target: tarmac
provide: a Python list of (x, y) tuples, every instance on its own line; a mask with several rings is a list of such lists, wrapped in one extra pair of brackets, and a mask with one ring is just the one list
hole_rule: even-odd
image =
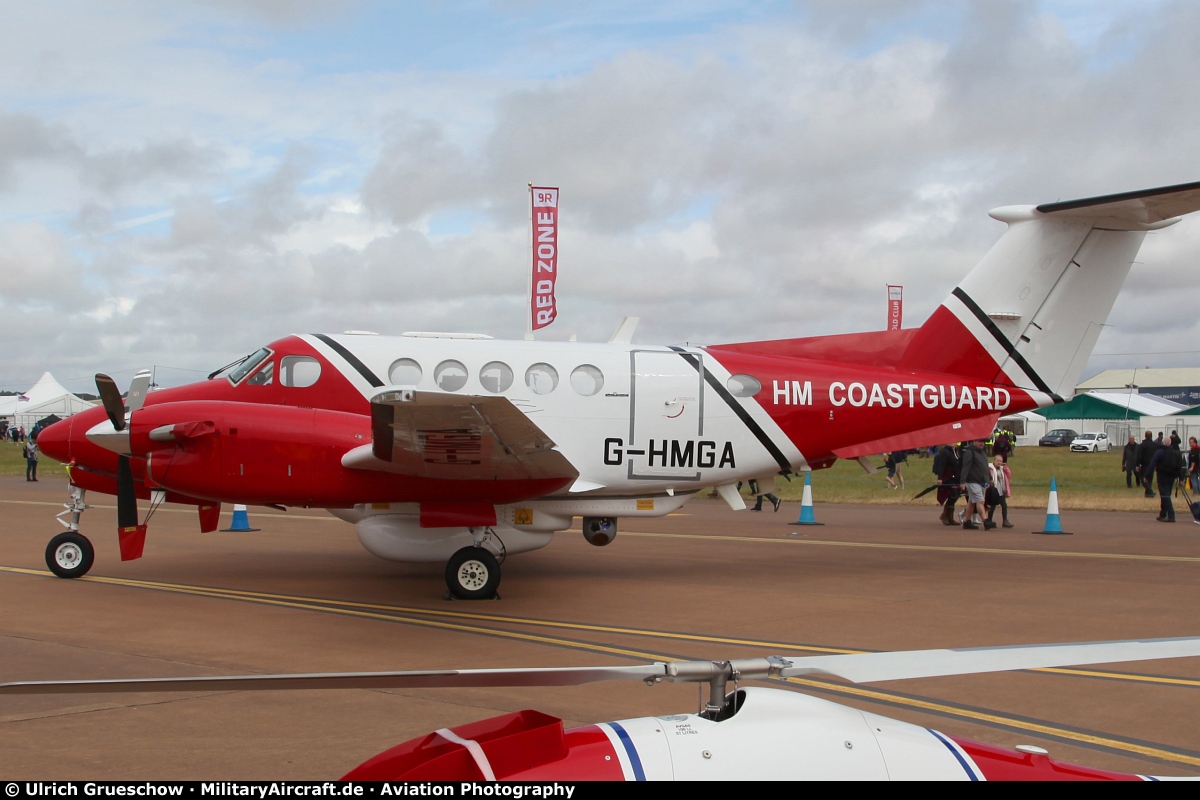
[[(659, 520), (625, 520), (613, 545), (593, 548), (578, 531), (562, 533), (546, 548), (507, 561), (498, 601), (446, 601), (441, 565), (379, 561), (359, 546), (353, 528), (318, 510), (249, 509), (256, 533), (200, 533), (194, 510), (163, 507), (151, 519), (144, 559), (119, 561), (114, 498), (92, 495), (82, 526), (97, 548), (96, 564), (86, 578), (70, 581), (51, 577), (43, 561), (47, 541), (62, 528), (53, 518), (66, 498), (65, 480), (49, 473), (37, 484), (0, 476), (0, 681), (300, 672), (618, 664), (673, 658), (697, 659), (1188, 636), (1200, 635), (1200, 529), (1183, 512), (1175, 526), (1155, 523), (1156, 500), (1143, 513), (1063, 512), (1064, 536), (1039, 536), (1045, 513), (1014, 509), (1012, 530), (966, 531), (941, 525), (930, 507), (822, 505), (816, 488), (816, 526), (796, 526), (800, 505), (786, 502), (778, 513), (732, 512), (720, 501), (696, 497), (675, 514)], [(575, 724), (696, 710), (698, 693), (692, 686), (610, 683), (568, 688), (215, 692), (145, 695), (0, 697), (0, 779), (333, 779), (387, 747), (428, 732), (524, 708), (535, 708)], [(1200, 658), (855, 685), (835, 679), (804, 679), (788, 687), (990, 744), (1038, 744), (1058, 760), (1142, 774), (1200, 776)]]

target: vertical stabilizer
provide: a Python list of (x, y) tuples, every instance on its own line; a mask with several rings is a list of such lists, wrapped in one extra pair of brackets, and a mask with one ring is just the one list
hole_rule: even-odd
[(913, 337), (900, 361), (903, 368), (946, 373), (1023, 388), (1048, 405), (1071, 396), (1147, 231), (1160, 229), (1178, 221), (1177, 216), (1200, 209), (1200, 182), (1178, 186), (1037, 206), (1008, 206), (991, 211), (993, 217), (1009, 224), (1009, 229)]

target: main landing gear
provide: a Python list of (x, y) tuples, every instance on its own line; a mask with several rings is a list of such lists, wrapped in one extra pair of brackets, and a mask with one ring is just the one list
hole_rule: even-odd
[[(86, 574), (93, 565), (95, 552), (91, 542), (79, 532), (79, 523), (82, 512), (91, 507), (84, 502), (85, 490), (77, 487), (71, 487), (71, 502), (64, 505), (66, 510), (56, 517), (68, 530), (53, 537), (48, 544), (45, 553), (46, 564), (53, 574), (61, 578), (77, 578)], [(63, 518), (70, 514), (70, 520)]]
[[(476, 543), (472, 546), (464, 547), (455, 552), (446, 564), (445, 579), (449, 592), (446, 599), (453, 598), (471, 600), (498, 599), (497, 589), (501, 578), (500, 565), (504, 559), (504, 544), (491, 528), (470, 528)], [(500, 559), (482, 544), (490, 539), (500, 546)]]

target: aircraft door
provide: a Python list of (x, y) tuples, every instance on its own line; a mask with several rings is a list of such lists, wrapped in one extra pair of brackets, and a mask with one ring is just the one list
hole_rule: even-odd
[(700, 481), (700, 467), (708, 454), (702, 451), (704, 384), (702, 356), (673, 352), (636, 350), (631, 352), (630, 427), (629, 443), (625, 451), (628, 458), (628, 477), (632, 479)]

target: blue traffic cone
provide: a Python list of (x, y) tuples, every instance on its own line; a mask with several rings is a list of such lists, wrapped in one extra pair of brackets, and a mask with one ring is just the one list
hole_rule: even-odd
[(811, 472), (805, 472), (805, 482), (803, 491), (801, 509), (799, 519), (792, 525), (823, 525), (823, 523), (816, 522), (814, 514), (811, 485)]
[(246, 505), (235, 504), (232, 517), (231, 527), (227, 529), (222, 529), (222, 532), (250, 532), (259, 531), (260, 529), (250, 527)]
[(1032, 532), (1036, 534), (1057, 535), (1072, 535), (1062, 529), (1060, 517), (1056, 481), (1052, 476), (1048, 504), (1046, 521), (1043, 530)]

